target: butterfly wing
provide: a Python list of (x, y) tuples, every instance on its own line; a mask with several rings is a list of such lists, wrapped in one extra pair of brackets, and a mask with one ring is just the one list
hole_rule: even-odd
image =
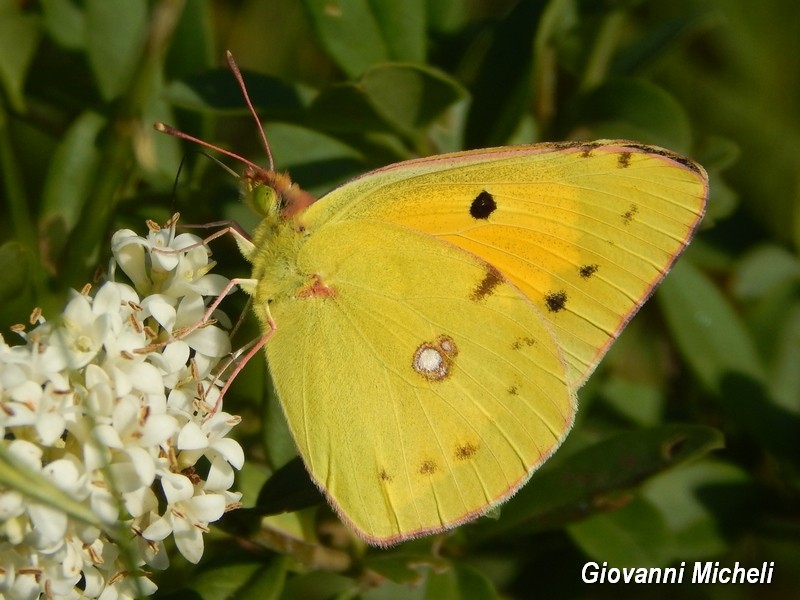
[(494, 266), (536, 306), (552, 326), (568, 365), (568, 380), (575, 390), (586, 380), (620, 331), (651, 293), (689, 241), (704, 212), (708, 188), (707, 176), (698, 164), (660, 148), (622, 141), (606, 141), (587, 143), (546, 144), (470, 151), (403, 162), (366, 174), (331, 192), (308, 210), (304, 220), (311, 227), (344, 220), (372, 220), (399, 224), (436, 236), (466, 250)]
[[(566, 380), (566, 365), (550, 329), (533, 304), (488, 263), (458, 247), (407, 227), (374, 221), (350, 220), (325, 225), (311, 234), (296, 257), (295, 279), (304, 283), (271, 301), (270, 311), (278, 328), (267, 345), (268, 363), (291, 430), (309, 472), (343, 518), (369, 542), (384, 545), (451, 527), (482, 514), (515, 492), (562, 441), (571, 426), (576, 408), (574, 397)], [(264, 320), (266, 301), (257, 291), (254, 306)]]

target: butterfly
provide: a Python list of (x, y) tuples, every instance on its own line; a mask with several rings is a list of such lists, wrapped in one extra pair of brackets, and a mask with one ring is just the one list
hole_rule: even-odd
[[(296, 444), (309, 473), (344, 522), (370, 544), (385, 546), (448, 529), (481, 516), (513, 495), (557, 449), (573, 425), (577, 393), (623, 328), (654, 290), (691, 239), (703, 215), (708, 193), (708, 178), (700, 164), (665, 149), (629, 141), (603, 140), (488, 148), (410, 160), (371, 171), (340, 186), (317, 200), (282, 175), (227, 152), (248, 165), (242, 180), (246, 195), (264, 217), (249, 240), (237, 234), (240, 250), (253, 267), (251, 279), (237, 281), (253, 298), (253, 308), (266, 334), (262, 339), (275, 388)], [(253, 113), (241, 76), (229, 52), (228, 59)], [(161, 131), (198, 141), (159, 123)]]

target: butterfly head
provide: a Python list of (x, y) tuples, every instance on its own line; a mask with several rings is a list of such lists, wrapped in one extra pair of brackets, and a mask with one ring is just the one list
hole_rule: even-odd
[(243, 184), (243, 194), (245, 202), (259, 214), (265, 217), (275, 216), (282, 220), (287, 220), (302, 212), (306, 208), (315, 201), (315, 197), (303, 190), (296, 184), (292, 182), (288, 174), (275, 172), (270, 170), (248, 166), (242, 178)]

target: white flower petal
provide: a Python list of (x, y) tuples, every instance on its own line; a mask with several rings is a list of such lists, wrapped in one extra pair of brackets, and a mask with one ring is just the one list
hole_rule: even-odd
[(182, 519), (175, 519), (173, 534), (177, 548), (186, 559), (188, 561), (194, 564), (198, 563), (202, 556), (204, 548), (204, 543), (201, 531), (188, 522)]
[(199, 425), (190, 421), (183, 426), (178, 434), (177, 443), (178, 450), (195, 450), (208, 447), (208, 438)]
[(179, 370), (187, 364), (190, 356), (190, 347), (182, 340), (175, 340), (166, 346), (160, 356), (165, 360), (168, 365), (166, 372), (170, 373)]
[(25, 504), (23, 496), (19, 493), (12, 490), (0, 492), (0, 522), (6, 521), (19, 515), (24, 512)]
[(116, 523), (119, 517), (119, 502), (108, 490), (97, 487), (90, 496), (90, 505), (92, 510), (99, 519), (104, 523), (109, 524)]
[(12, 440), (8, 446), (8, 451), (12, 453), (20, 461), (26, 466), (38, 472), (41, 468), (41, 461), (43, 453), (39, 447), (32, 443), (25, 440)]
[(227, 333), (218, 327), (210, 326), (197, 329), (183, 338), (187, 344), (198, 352), (210, 357), (222, 357), (230, 353), (231, 349), (230, 339)]
[(167, 515), (152, 522), (142, 533), (142, 537), (147, 540), (154, 541), (161, 541), (171, 534), (173, 529), (172, 520), (169, 516), (169, 512)]
[(60, 510), (36, 503), (29, 503), (27, 509), (33, 529), (42, 540), (44, 544), (51, 544), (63, 542), (67, 527), (67, 517), (65, 513)]
[(109, 425), (98, 425), (94, 430), (93, 434), (98, 444), (107, 448), (120, 449), (124, 447), (124, 443), (120, 437), (118, 429)]
[(226, 490), (232, 486), (234, 482), (234, 471), (230, 464), (223, 458), (218, 456), (212, 460), (207, 477), (205, 482), (204, 489), (208, 491)]
[(53, 446), (56, 442), (63, 434), (65, 427), (65, 421), (62, 415), (54, 412), (51, 412), (39, 415), (36, 424), (36, 429), (40, 442), (46, 446)]
[(221, 454), (223, 458), (235, 468), (237, 469), (241, 469), (244, 463), (244, 453), (242, 447), (237, 441), (230, 438), (224, 438), (216, 441), (212, 444), (212, 448)]
[(123, 500), (125, 508), (132, 517), (137, 518), (149, 512), (157, 509), (158, 505), (158, 500), (150, 487), (142, 487), (137, 490), (123, 494)]
[(80, 480), (81, 474), (78, 468), (71, 460), (65, 459), (58, 459), (48, 464), (42, 469), (42, 473), (50, 479), (59, 488), (65, 491), (69, 491), (74, 490)]
[(105, 579), (99, 570), (93, 566), (89, 565), (85, 565), (83, 570), (84, 582), (84, 596), (87, 598), (95, 598), (98, 596), (105, 586)]
[(126, 452), (131, 464), (135, 471), (139, 481), (144, 486), (150, 486), (155, 479), (156, 473), (156, 464), (153, 458), (147, 449), (136, 447), (129, 447)]
[(226, 503), (225, 497), (220, 494), (214, 494), (213, 493), (193, 497), (184, 504), (189, 506), (193, 516), (199, 521), (204, 523), (208, 523), (216, 521), (224, 514)]
[(206, 274), (192, 283), (192, 290), (204, 296), (209, 296), (218, 297), (229, 283), (229, 279), (219, 274)]
[(174, 417), (167, 415), (160, 415), (156, 414), (148, 417), (144, 425), (139, 432), (140, 438), (138, 443), (144, 447), (151, 447), (159, 445), (174, 435), (178, 430), (178, 422)]
[(166, 472), (161, 474), (161, 483), (165, 498), (169, 504), (175, 504), (182, 501), (187, 500), (192, 497), (194, 493), (194, 489), (192, 484), (188, 477), (179, 474)]
[(95, 293), (92, 307), (94, 315), (99, 315), (105, 313), (119, 313), (122, 301), (120, 290), (114, 282), (109, 282), (102, 285)]
[(144, 310), (151, 315), (166, 331), (171, 332), (174, 328), (177, 316), (177, 311), (173, 305), (174, 299), (162, 294), (154, 294), (143, 299), (141, 304)]
[(151, 364), (145, 362), (141, 362), (131, 366), (128, 372), (128, 376), (134, 384), (135, 389), (148, 394), (162, 394), (164, 389), (163, 380), (158, 369)]

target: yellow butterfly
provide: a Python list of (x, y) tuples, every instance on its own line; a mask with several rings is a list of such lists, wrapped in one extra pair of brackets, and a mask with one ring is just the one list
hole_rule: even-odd
[(243, 180), (247, 193), (265, 215), (250, 241), (238, 239), (245, 256), (253, 265), (252, 279), (239, 282), (253, 297), (254, 310), (264, 329), (268, 364), (292, 434), (310, 474), (342, 519), (369, 543), (384, 546), (451, 528), (484, 514), (514, 494), (563, 441), (575, 418), (577, 392), (630, 318), (648, 298), (690, 240), (704, 212), (709, 185), (704, 169), (694, 162), (664, 149), (627, 141), (603, 140), (482, 149), (406, 161), (367, 173), (315, 201), (286, 177), (250, 163)]

